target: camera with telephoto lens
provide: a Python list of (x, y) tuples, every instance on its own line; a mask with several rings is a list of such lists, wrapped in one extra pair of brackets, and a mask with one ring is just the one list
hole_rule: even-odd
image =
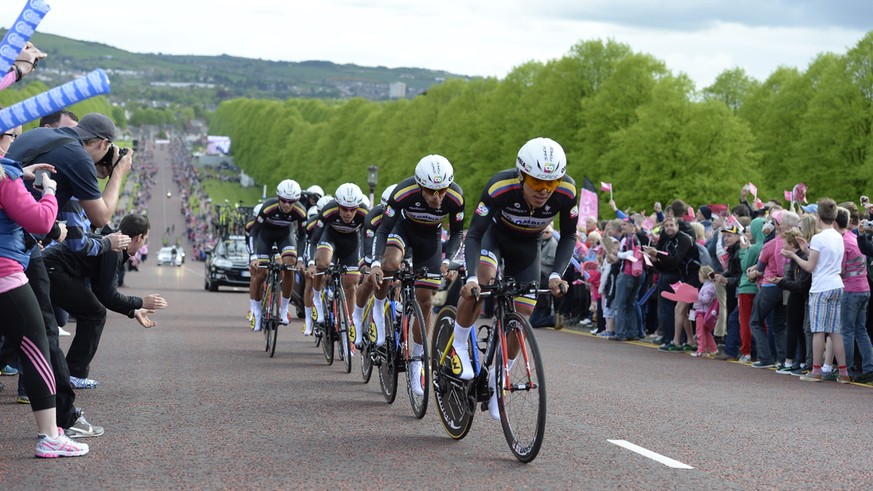
[(869, 235), (873, 234), (873, 220), (862, 220), (861, 223), (864, 229), (864, 233)]

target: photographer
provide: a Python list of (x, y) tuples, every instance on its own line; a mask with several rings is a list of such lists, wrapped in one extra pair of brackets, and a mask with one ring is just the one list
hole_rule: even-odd
[[(146, 216), (131, 214), (123, 218), (120, 225), (121, 233), (130, 238), (130, 245), (123, 253), (112, 251), (96, 257), (82, 255), (63, 247), (46, 249), (45, 262), (51, 282), (51, 299), (54, 305), (61, 307), (77, 317), (77, 330), (67, 355), (67, 363), (70, 369), (71, 381), (77, 388), (94, 388), (98, 383), (88, 378), (89, 365), (95, 354), (105, 325), (107, 308), (137, 320), (145, 328), (153, 327), (155, 323), (148, 318), (148, 314), (166, 307), (166, 301), (157, 294), (150, 295), (144, 298), (123, 295), (117, 291), (117, 271), (142, 245), (148, 239), (149, 223)], [(90, 288), (85, 281), (90, 279)]]

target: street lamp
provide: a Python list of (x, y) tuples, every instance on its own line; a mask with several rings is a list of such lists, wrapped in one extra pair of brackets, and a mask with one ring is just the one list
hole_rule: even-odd
[(369, 196), (371, 204), (375, 204), (374, 196), (375, 188), (378, 182), (378, 166), (374, 165), (368, 166), (367, 182), (369, 186)]

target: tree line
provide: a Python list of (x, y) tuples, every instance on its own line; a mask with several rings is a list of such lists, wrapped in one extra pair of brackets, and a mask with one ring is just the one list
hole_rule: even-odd
[(210, 119), (210, 134), (231, 136), (236, 163), (268, 187), (289, 176), (305, 186), (317, 183), (329, 191), (347, 180), (365, 185), (368, 165), (379, 165), (379, 190), (410, 175), (419, 158), (430, 153), (442, 154), (454, 164), (457, 181), (468, 195), (468, 213), (472, 210), (487, 179), (497, 171), (514, 166), (517, 149), (530, 138), (547, 135), (562, 144), (568, 154), (568, 172), (580, 185), (584, 176), (612, 183), (618, 206), (649, 210), (653, 202), (681, 198), (692, 204), (735, 202), (743, 183), (756, 183), (761, 199), (780, 198), (799, 181), (808, 184), (810, 200), (823, 195), (852, 200), (873, 191), (873, 30), (844, 54), (824, 53), (813, 59), (805, 71), (781, 66), (762, 82), (752, 78), (740, 67), (721, 73), (711, 86), (698, 90), (685, 74), (672, 73), (662, 61), (613, 40), (580, 41), (562, 58), (545, 62), (526, 62), (501, 79), (448, 80), (414, 99), (383, 102), (354, 99), (345, 101), (233, 99), (222, 103)]

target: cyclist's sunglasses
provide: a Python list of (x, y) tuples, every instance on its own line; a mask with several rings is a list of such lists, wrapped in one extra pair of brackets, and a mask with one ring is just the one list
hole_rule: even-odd
[(539, 192), (545, 190), (551, 193), (555, 191), (562, 181), (562, 179), (552, 180), (544, 180), (536, 178), (526, 174), (523, 174), (523, 181), (531, 188), (535, 191)]
[(448, 187), (436, 190), (422, 187), (420, 186), (421, 193), (424, 194), (438, 196), (442, 197), (446, 195), (449, 189)]
[(349, 212), (353, 212), (357, 210), (359, 208), (355, 207), (349, 207), (339, 206), (340, 211)]
[(285, 199), (280, 197), (278, 198), (279, 202), (287, 204), (293, 204), (297, 202), (299, 200), (295, 199)]

